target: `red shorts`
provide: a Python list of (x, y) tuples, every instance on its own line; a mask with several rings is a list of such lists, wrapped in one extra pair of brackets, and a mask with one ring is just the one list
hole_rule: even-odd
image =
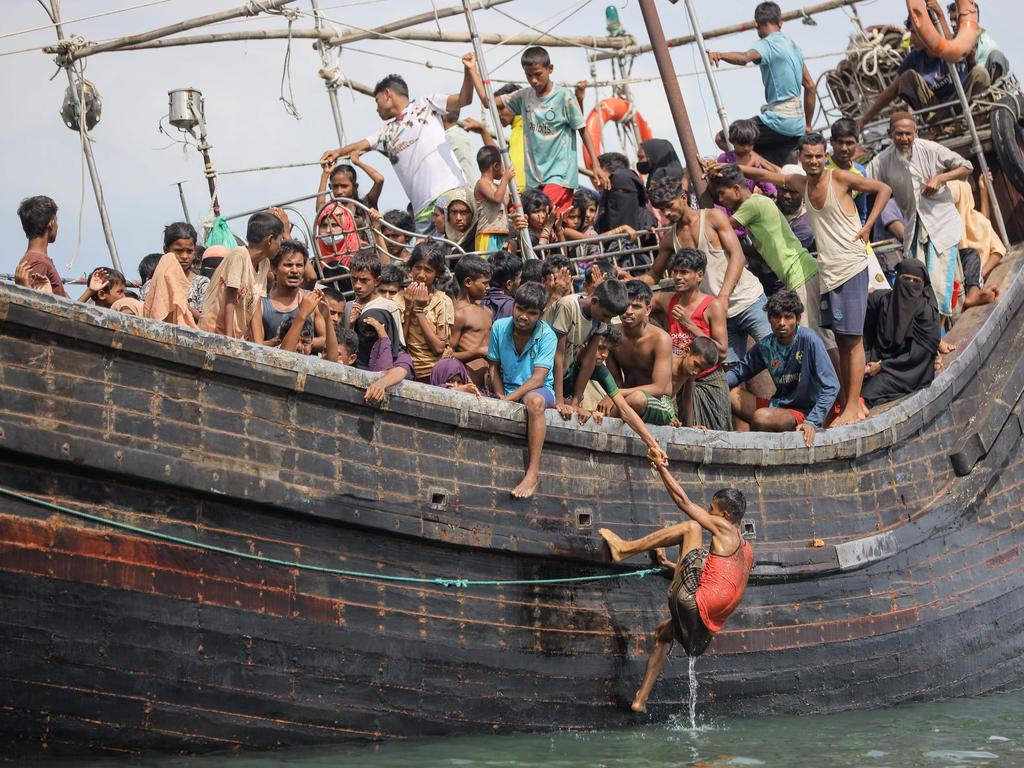
[[(803, 423), (806, 418), (806, 414), (794, 409), (779, 409), (788, 411), (795, 419), (798, 426)], [(768, 399), (757, 397), (756, 400), (756, 408), (767, 408), (771, 407)]]
[(574, 190), (555, 184), (545, 184), (541, 189), (548, 198), (557, 213), (563, 213), (571, 207), (573, 203)]

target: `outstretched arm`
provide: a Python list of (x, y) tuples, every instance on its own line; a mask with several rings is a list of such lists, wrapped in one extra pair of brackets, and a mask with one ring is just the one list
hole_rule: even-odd
[(339, 158), (349, 155), (352, 151), (361, 152), (366, 152), (372, 150), (369, 143), (365, 138), (358, 141), (337, 149), (329, 150), (325, 151), (321, 157), (320, 164), (326, 168), (333, 168)]
[(900, 78), (897, 76), (878, 96), (869, 108), (858, 120), (859, 125), (862, 129), (869, 123), (890, 103), (896, 98), (899, 90)]
[[(480, 78), (476, 68), (476, 58), (474, 53), (467, 53), (462, 58), (464, 69), (464, 77), (460, 93), (448, 95), (446, 106), (448, 112), (457, 112), (463, 107), (472, 103), (473, 96), (476, 85)], [(480, 90), (484, 89), (481, 81)]]
[(718, 533), (721, 529), (721, 525), (718, 520), (707, 511), (690, 500), (683, 489), (670, 473), (666, 462), (651, 462), (656, 464), (657, 470), (667, 490), (679, 509), (705, 529), (713, 533)]
[(753, 48), (745, 52), (719, 52), (709, 51), (708, 56), (712, 64), (717, 66), (722, 62), (733, 65), (740, 66), (744, 66), (749, 63), (759, 63), (761, 60), (761, 53)]

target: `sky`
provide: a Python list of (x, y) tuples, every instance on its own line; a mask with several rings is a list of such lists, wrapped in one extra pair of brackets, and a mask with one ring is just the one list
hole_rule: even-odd
[[(168, 108), (168, 90), (191, 87), (204, 93), (213, 163), (221, 171), (265, 165), (316, 161), (324, 150), (338, 145), (328, 99), (317, 71), (322, 64), (309, 39), (291, 43), (291, 82), (300, 121), (289, 115), (279, 98), (287, 42), (261, 40), (143, 51), (102, 53), (87, 59), (86, 77), (102, 95), (102, 118), (92, 133), (93, 149), (123, 267), (135, 279), (140, 258), (161, 250), (163, 225), (184, 218), (176, 184), (181, 180), (193, 224), (205, 219), (210, 204), (200, 155), (163, 121), (174, 139), (158, 130)], [(37, 0), (4, 0), (4, 21), (0, 31), (0, 103), (8, 104), (2, 144), (7, 180), (0, 188), (0, 236), (11, 245), (0, 254), (0, 273), (12, 273), (26, 242), (15, 211), (22, 197), (47, 194), (58, 202), (60, 232), (50, 252), (62, 275), (75, 276), (110, 262), (88, 176), (84, 176), (79, 139), (58, 117), (68, 80), (39, 48), (55, 41), (55, 33)], [(343, 73), (370, 86), (389, 72), (403, 74), (413, 95), (459, 91), (462, 55), (470, 45), (362, 40), (342, 49), (340, 63)], [(95, 42), (148, 30), (241, 5), (241, 0), (64, 0), (65, 35), (78, 35)], [(605, 35), (604, 3), (593, 0), (517, 0), (476, 14), (480, 31), (531, 34), (530, 26), (562, 35)], [(312, 167), (222, 176), (219, 183), (223, 214), (239, 213), (315, 192), (320, 169)], [(790, 21), (784, 30), (801, 45), (814, 78), (836, 63), (855, 27), (847, 9), (816, 15), (817, 27)], [(432, 9), (428, 0), (319, 0), (323, 13), (339, 31), (375, 26)], [(729, 119), (753, 116), (764, 100), (757, 67), (719, 72), (718, 81)], [(699, 147), (706, 155), (714, 151), (711, 135), (720, 125), (705, 77), (684, 76), (679, 80)], [(656, 135), (678, 144), (660, 81), (632, 85), (638, 107)], [(339, 94), (348, 141), (368, 136), (381, 126), (371, 98), (343, 90)], [(1010, 35), (1012, 0), (985, 0), (982, 21), (1013, 62), (1022, 60), (1020, 39)], [(694, 0), (702, 29), (711, 29), (747, 19), (757, 2)], [(590, 76), (584, 48), (552, 48), (556, 81), (573, 81)], [(493, 79), (521, 79), (520, 48), (484, 46)], [(902, 23), (906, 12), (899, 0), (873, 0), (858, 6), (863, 24)], [(406, 200), (384, 156), (372, 152), (363, 158), (386, 176), (381, 208), (404, 207)], [(261, 17), (222, 23), (186, 34), (286, 28), (282, 17)], [(690, 33), (683, 3), (656, 2), (667, 38)], [(617, 7), (623, 26), (644, 44), (648, 39), (637, 0), (619, 0)], [(677, 73), (693, 73), (701, 68), (696, 46), (684, 46), (671, 52)], [(709, 41), (711, 50), (748, 50), (757, 38), (753, 31)], [(651, 53), (636, 58), (631, 76), (657, 78), (657, 69)], [(419, 26), (425, 30), (466, 31), (464, 17), (458, 16)], [(599, 62), (598, 79), (612, 78), (610, 62)], [(463, 116), (482, 118), (479, 102), (463, 110)], [(605, 130), (606, 148), (617, 148), (611, 127)], [(299, 0), (291, 6), (308, 13), (310, 0)], [(302, 15), (295, 25), (312, 28), (311, 17)], [(312, 202), (299, 205), (308, 218), (313, 217)], [(592, 90), (584, 107), (588, 113), (595, 103)], [(438, 9), (457, 0), (433, 0)], [(97, 19), (73, 20), (116, 10)], [(799, 6), (782, 0), (783, 11)]]

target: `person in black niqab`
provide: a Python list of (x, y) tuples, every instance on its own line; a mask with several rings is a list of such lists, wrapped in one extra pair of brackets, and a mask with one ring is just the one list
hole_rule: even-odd
[(639, 159), (636, 166), (638, 172), (648, 176), (647, 183), (662, 175), (667, 175), (682, 179), (684, 175), (684, 170), (675, 150), (669, 141), (661, 139), (651, 139), (640, 143), (644, 154), (644, 159)]
[(865, 322), (864, 339), (868, 363), (862, 394), (869, 408), (892, 401), (930, 385), (934, 377), (934, 368), (941, 335), (941, 321), (925, 264), (915, 259), (905, 259), (897, 265), (895, 285), (891, 291), (877, 291), (869, 295)]

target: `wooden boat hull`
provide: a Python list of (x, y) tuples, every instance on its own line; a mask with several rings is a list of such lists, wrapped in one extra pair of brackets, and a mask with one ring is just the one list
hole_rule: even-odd
[[(193, 751), (509, 731), (611, 727), (632, 721), (625, 710), (643, 670), (651, 629), (666, 616), (665, 579), (656, 575), (567, 584), (542, 580), (630, 573), (609, 563), (595, 530), (601, 525), (638, 535), (679, 519), (632, 437), (616, 426), (569, 428), (551, 422), (540, 495), (530, 503), (506, 497), (521, 467), (523, 422), (518, 408), (407, 384), (378, 411), (360, 403), (365, 373), (0, 287), (0, 492), (0, 525), (1, 738), (18, 748)], [(752, 436), (659, 431), (674, 465), (699, 500), (728, 484), (745, 491), (757, 565), (744, 603), (697, 664), (702, 713), (827, 712), (986, 692), (1020, 683), (1024, 661), (1024, 569), (1020, 395), (1024, 365), (1003, 352), (1024, 340), (1021, 280), (1015, 280), (995, 313), (961, 321), (978, 335), (933, 387), (861, 426), (823, 433), (811, 452), (794, 435)], [(676, 657), (655, 691), (651, 715), (662, 719), (679, 711), (688, 691), (686, 663)], [(527, 582), (464, 588), (435, 578)], [(366, 574), (342, 575), (288, 566), (280, 562)], [(381, 581), (379, 576), (400, 576), (425, 582)]]

